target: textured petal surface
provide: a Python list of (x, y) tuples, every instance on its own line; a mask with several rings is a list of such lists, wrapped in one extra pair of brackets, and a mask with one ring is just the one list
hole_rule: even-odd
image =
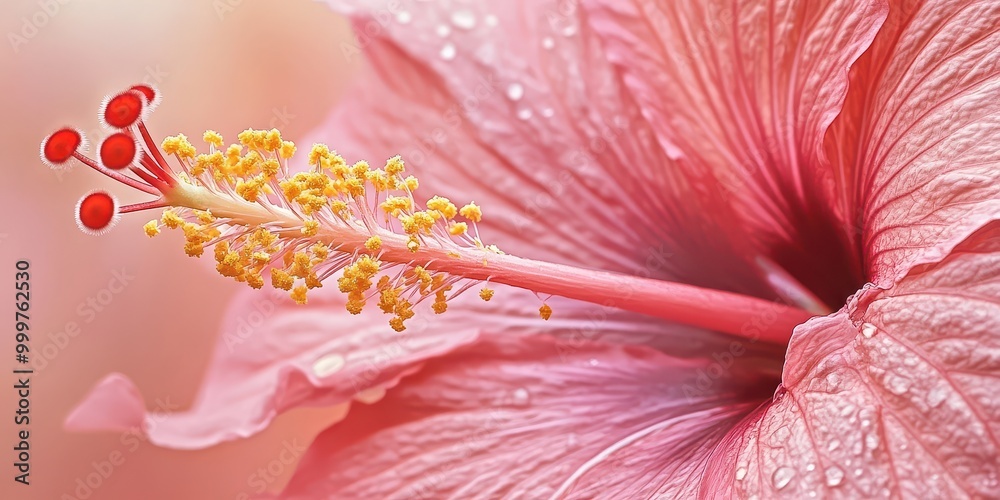
[(554, 338), (538, 336), (492, 340), (488, 338), (427, 364), (419, 374), (406, 379), (375, 406), (355, 409), (344, 421), (318, 436), (284, 494), (284, 498), (546, 498), (557, 493), (573, 498), (649, 498), (659, 494), (670, 498), (692, 495), (712, 449), (727, 429), (771, 394), (759, 390), (762, 380), (746, 371), (714, 369), (709, 361), (682, 361), (648, 348), (589, 343), (567, 353)]
[(329, 3), (352, 14), (359, 43), (344, 53), (362, 50), (368, 64), (360, 84), (311, 139), (336, 147), (350, 159), (366, 158), (374, 162), (399, 152), (422, 180), (418, 198), (438, 193), (456, 200), (474, 200), (484, 207), (486, 218), (481, 226), (483, 238), (519, 256), (658, 277), (770, 297), (774, 294), (755, 266), (743, 229), (717, 182), (706, 172), (684, 167), (664, 152), (651, 129), (576, 2), (521, 0), (502, 4), (478, 0), (453, 7), (437, 1), (410, 6), (387, 0), (369, 2), (333, 1)]
[(834, 124), (828, 145), (842, 191), (840, 200), (857, 252), (863, 256), (869, 281), (888, 286), (915, 265), (940, 260), (949, 250), (978, 228), (1000, 216), (1000, 51), (1000, 4), (990, 0), (931, 3), (903, 0), (894, 2), (889, 19), (870, 50), (852, 72), (852, 86), (844, 115)]
[(858, 498), (884, 497), (935, 498), (994, 497), (1000, 485), (1000, 401), (996, 397), (1000, 375), (1000, 224), (994, 224), (972, 235), (941, 262), (916, 267), (890, 290), (866, 289), (842, 311), (827, 318), (816, 318), (798, 329), (789, 348), (790, 354), (777, 400), (731, 433), (724, 448), (729, 460), (717, 462), (710, 473), (712, 492), (769, 497), (781, 494), (804, 499), (814, 491), (821, 497)]
[(822, 148), (824, 134), (842, 107), (848, 87), (848, 69), (870, 44), (885, 17), (885, 2), (869, 0), (774, 1), (742, 0), (584, 0), (593, 26), (606, 42), (607, 56), (621, 68), (625, 81), (654, 130), (658, 141), (680, 166), (695, 171), (712, 171), (738, 204), (758, 252), (779, 264), (835, 310), (864, 283), (856, 257), (839, 236), (842, 220), (824, 203), (832, 181)]

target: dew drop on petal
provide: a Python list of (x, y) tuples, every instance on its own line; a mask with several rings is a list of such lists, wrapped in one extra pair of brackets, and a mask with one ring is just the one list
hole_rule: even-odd
[(340, 354), (329, 354), (318, 359), (313, 365), (313, 373), (318, 377), (325, 377), (334, 374), (343, 368), (346, 363), (345, 359)]
[(552, 108), (543, 108), (541, 111), (541, 115), (547, 118), (550, 118), (554, 116), (555, 112)]
[(533, 114), (532, 110), (527, 108), (523, 108), (519, 110), (518, 109), (517, 115), (519, 119), (523, 120), (527, 120), (531, 118)]
[(447, 61), (453, 60), (456, 55), (456, 48), (452, 43), (447, 43), (441, 48), (440, 53), (441, 58)]
[(525, 406), (529, 404), (530, 400), (530, 395), (529, 391), (525, 388), (521, 387), (514, 390), (511, 396), (511, 400), (514, 405), (521, 406)]
[(591, 358), (589, 361), (589, 365), (592, 366), (597, 366), (599, 365), (599, 361), (597, 359)]
[(489, 14), (484, 17), (484, 22), (487, 26), (494, 27), (498, 25), (499, 22), (498, 17), (492, 14)]
[(555, 42), (553, 38), (549, 37), (545, 37), (542, 41), (542, 45), (544, 49), (550, 50), (555, 47)]
[(871, 338), (876, 335), (877, 331), (877, 327), (873, 324), (869, 323), (863, 323), (861, 331), (865, 338)]
[(927, 395), (927, 402), (929, 406), (933, 408), (937, 408), (947, 398), (948, 394), (947, 389), (941, 386), (936, 386), (930, 390)]
[(747, 473), (747, 469), (744, 467), (740, 467), (735, 471), (735, 476), (736, 480), (741, 481), (746, 477)]
[(779, 467), (772, 475), (772, 480), (773, 486), (777, 489), (781, 489), (787, 486), (795, 475), (795, 471), (788, 467)]
[(524, 89), (522, 85), (518, 83), (512, 83), (508, 86), (506, 94), (509, 99), (513, 101), (518, 101), (523, 97), (524, 93)]
[(439, 37), (444, 38), (448, 36), (452, 32), (449, 26), (443, 24), (438, 26), (435, 30), (436, 33)]
[(407, 11), (398, 11), (395, 17), (397, 22), (400, 24), (409, 24), (412, 19), (412, 15)]
[(451, 19), (452, 24), (458, 28), (465, 30), (470, 30), (476, 26), (476, 18), (472, 11), (461, 9), (452, 12), (450, 20)]

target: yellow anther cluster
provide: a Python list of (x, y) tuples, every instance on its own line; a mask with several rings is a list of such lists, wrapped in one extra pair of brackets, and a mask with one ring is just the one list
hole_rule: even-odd
[(199, 257), (203, 254), (205, 244), (220, 236), (221, 232), (215, 227), (202, 224), (197, 224), (189, 222), (185, 222), (180, 225), (184, 233), (186, 241), (184, 249), (186, 254), (193, 257)]
[[(474, 202), (460, 207), (447, 198), (435, 195), (420, 208), (412, 195), (419, 186), (417, 177), (405, 175), (406, 165), (398, 155), (388, 159), (380, 169), (362, 160), (351, 164), (324, 144), (314, 144), (308, 153), (309, 170), (289, 175), (287, 160), (296, 153), (296, 145), (282, 139), (280, 131), (247, 129), (239, 134), (237, 143), (226, 146), (220, 133), (209, 130), (201, 137), (211, 150), (200, 155), (184, 135), (166, 138), (161, 146), (166, 153), (178, 156), (185, 169), (181, 174), (182, 181), (201, 185), (217, 195), (257, 204), (247, 212), (254, 214), (244, 222), (232, 212), (245, 204), (222, 204), (226, 219), (219, 220), (209, 211), (166, 209), (159, 221), (151, 221), (142, 227), (149, 237), (157, 235), (163, 227), (184, 230), (187, 254), (200, 257), (206, 245), (213, 243), (217, 272), (258, 289), (264, 285), (264, 272), (269, 272), (272, 287), (288, 292), (294, 301), (305, 304), (309, 290), (322, 286), (321, 279), (341, 271), (337, 286), (347, 297), (346, 310), (358, 315), (376, 293), (380, 310), (393, 316), (389, 322), (397, 332), (405, 329), (404, 322), (414, 316), (411, 299), (414, 293), (432, 300), (431, 310), (439, 314), (448, 310), (449, 294), (457, 282), (445, 272), (429, 271), (421, 252), (425, 247), (443, 249), (452, 260), (464, 258), (458, 250), (475, 246), (486, 255), (502, 251), (479, 240), (475, 224), (482, 220), (482, 211)], [(380, 274), (390, 266), (403, 266), (393, 278)], [(494, 290), (483, 287), (478, 296), (487, 301), (493, 298)], [(413, 262), (398, 257), (402, 246), (413, 253)], [(261, 223), (262, 213), (274, 215), (274, 222)], [(387, 232), (401, 232), (405, 239), (387, 237)], [(551, 313), (545, 305), (540, 312), (546, 320)], [(383, 267), (382, 259), (394, 259)]]
[(471, 221), (477, 223), (482, 220), (482, 212), (480, 207), (474, 203), (469, 203), (461, 208), (459, 212), (461, 216), (462, 216)]
[(208, 143), (218, 149), (222, 147), (224, 142), (222, 136), (217, 132), (212, 130), (208, 130), (204, 132), (203, 137), (204, 142)]
[(216, 269), (221, 275), (233, 278), (239, 282), (245, 282), (253, 288), (258, 289), (262, 287), (264, 283), (262, 272), (265, 266), (270, 263), (272, 255), (279, 250), (277, 235), (263, 228), (259, 228), (249, 233), (242, 235), (234, 239), (232, 244), (228, 241), (221, 241), (214, 246), (214, 254), (217, 264)]
[(161, 148), (166, 154), (176, 155), (180, 158), (187, 159), (191, 159), (195, 157), (196, 151), (193, 145), (188, 140), (186, 136), (182, 134), (177, 134), (179, 135), (165, 138), (161, 144)]
[(452, 219), (457, 215), (458, 211), (457, 207), (447, 198), (435, 196), (426, 202), (427, 209), (437, 211), (444, 216), (448, 220)]
[(146, 235), (150, 237), (154, 237), (160, 233), (159, 225), (157, 220), (151, 220), (144, 225), (143, 229)]

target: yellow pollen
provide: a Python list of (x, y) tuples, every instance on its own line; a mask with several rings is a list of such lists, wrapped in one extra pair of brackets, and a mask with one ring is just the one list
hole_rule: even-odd
[(307, 303), (307, 287), (303, 285), (299, 285), (292, 290), (290, 294), (291, 299), (299, 304), (303, 305)]
[(213, 130), (207, 130), (203, 135), (203, 141), (213, 146), (218, 149), (222, 147), (224, 142), (222, 136), (217, 132)]
[(419, 251), (420, 245), (419, 241), (415, 237), (411, 236), (407, 243), (407, 247), (409, 251), (415, 253)]
[(186, 136), (182, 134), (177, 134), (179, 135), (165, 138), (161, 145), (163, 152), (167, 154), (174, 154), (181, 158), (192, 159), (195, 157), (196, 153), (195, 149), (188, 140)]
[(552, 314), (552, 308), (547, 304), (543, 304), (539, 309), (540, 317), (544, 320), (549, 320)]
[(292, 157), (295, 153), (297, 149), (294, 143), (289, 141), (283, 141), (280, 149), (279, 150), (279, 156), (283, 159), (288, 159)]
[(449, 228), (449, 232), (451, 235), (458, 236), (462, 235), (466, 233), (468, 229), (467, 223), (463, 222), (453, 222)]
[(294, 283), (294, 279), (289, 274), (282, 270), (278, 269), (271, 269), (271, 283), (274, 288), (287, 291), (291, 289)]
[(397, 155), (387, 160), (386, 164), (384, 169), (387, 175), (392, 176), (396, 176), (401, 174), (405, 169), (404, 163), (400, 156)]
[(494, 295), (494, 290), (489, 288), (484, 288), (480, 290), (479, 295), (481, 299), (487, 302), (491, 300)]
[(482, 219), (482, 212), (480, 207), (471, 201), (470, 203), (466, 205), (461, 208), (459, 213), (468, 220), (479, 223)]
[(143, 229), (146, 235), (150, 237), (154, 237), (160, 233), (160, 229), (156, 220), (151, 220), (144, 225)]
[(163, 212), (161, 219), (162, 224), (171, 229), (175, 229), (181, 225), (184, 222), (182, 218), (177, 215), (176, 213), (168, 209)]
[(376, 252), (381, 248), (382, 244), (381, 238), (377, 236), (372, 236), (365, 241), (365, 246), (369, 251)]
[(435, 210), (441, 213), (447, 219), (453, 219), (458, 213), (458, 208), (447, 198), (435, 196), (427, 201), (426, 205), (429, 210)]
[(319, 222), (315, 220), (307, 220), (301, 229), (301, 233), (306, 236), (315, 236), (318, 232), (319, 226)]

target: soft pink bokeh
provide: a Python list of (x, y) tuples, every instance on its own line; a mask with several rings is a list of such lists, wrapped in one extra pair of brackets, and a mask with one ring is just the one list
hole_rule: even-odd
[[(339, 96), (355, 65), (343, 58), (339, 44), (352, 41), (347, 25), (324, 5), (311, 2), (172, 1), (132, 2), (125, 0), (52, 1), (51, 16), (35, 1), (4, 2), (0, 18), (5, 44), (0, 50), (0, 100), (6, 121), (0, 138), (4, 178), (0, 186), (0, 264), (9, 283), (13, 281), (14, 263), (23, 257), (31, 261), (33, 356), (53, 358), (31, 379), (31, 486), (14, 484), (12, 463), (15, 432), (10, 416), (17, 405), (12, 388), (13, 335), (3, 335), (0, 403), (3, 474), (0, 489), (1, 498), (83, 498), (77, 486), (113, 455), (123, 459), (87, 498), (100, 499), (239, 498), (239, 493), (254, 493), (262, 484), (276, 490), (286, 481), (294, 466), (280, 462), (287, 444), (305, 445), (333, 416), (323, 412), (298, 412), (284, 417), (261, 436), (199, 452), (167, 451), (116, 434), (69, 434), (62, 429), (63, 419), (94, 383), (110, 371), (124, 372), (143, 386), (147, 408), (156, 409), (158, 399), (184, 409), (190, 404), (214, 345), (222, 315), (237, 284), (218, 278), (207, 266), (184, 256), (176, 234), (149, 242), (139, 228), (151, 215), (127, 216), (112, 233), (98, 239), (78, 232), (71, 215), (77, 198), (92, 188), (105, 188), (121, 195), (123, 203), (141, 198), (91, 171), (80, 168), (59, 177), (38, 162), (38, 142), (54, 128), (71, 123), (92, 135), (97, 130), (96, 111), (102, 95), (147, 77), (162, 90), (166, 99), (149, 123), (158, 138), (179, 132), (196, 137), (206, 128), (214, 128), (231, 140), (242, 128), (278, 126), (293, 141), (314, 126)], [(114, 272), (123, 269), (135, 278), (95, 315), (77, 309), (108, 286)], [(33, 17), (41, 21), (37, 33), (15, 51), (7, 33), (19, 33)], [(81, 331), (61, 348), (52, 340), (73, 321)], [(258, 469), (270, 466), (276, 478), (259, 482)]]

